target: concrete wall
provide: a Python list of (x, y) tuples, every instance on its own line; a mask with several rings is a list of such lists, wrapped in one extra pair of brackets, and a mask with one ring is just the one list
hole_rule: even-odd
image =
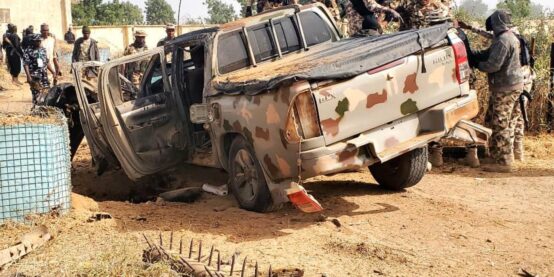
[[(125, 48), (134, 41), (134, 35), (135, 30), (141, 30), (147, 33), (146, 44), (150, 49), (156, 47), (158, 41), (166, 36), (165, 29), (165, 25), (147, 25), (135, 26), (129, 25), (127, 26), (90, 26), (91, 32), (91, 37), (100, 42), (100, 47), (105, 47), (110, 48), (112, 58), (121, 55)], [(212, 25), (182, 25), (177, 27), (176, 34), (178, 35), (197, 30), (209, 27)], [(77, 26), (73, 29), (77, 37), (82, 36), (81, 26)]]
[(0, 32), (4, 33), (8, 23), (12, 23), (17, 25), (19, 34), (28, 26), (32, 24), (35, 28), (35, 31), (38, 31), (41, 24), (45, 23), (49, 24), (50, 30), (57, 38), (62, 38), (68, 27), (72, 22), (71, 11), (71, 0), (0, 0)]

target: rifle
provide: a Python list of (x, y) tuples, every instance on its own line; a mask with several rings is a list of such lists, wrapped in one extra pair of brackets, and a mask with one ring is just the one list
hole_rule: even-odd
[[(519, 97), (520, 111), (521, 109), (523, 119), (524, 121), (525, 129), (529, 129), (529, 121), (526, 102), (531, 102), (533, 99), (533, 95), (535, 90), (535, 86), (536, 82), (532, 81), (533, 82), (531, 86), (530, 91), (524, 90), (522, 94)], [(531, 79), (534, 74), (535, 53), (536, 45), (536, 41), (535, 37), (532, 37), (529, 51), (530, 59), (530, 64), (529, 62), (530, 70), (530, 74), (529, 78)]]

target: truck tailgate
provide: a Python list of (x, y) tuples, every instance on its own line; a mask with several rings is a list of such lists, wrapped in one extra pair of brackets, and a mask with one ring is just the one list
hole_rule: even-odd
[(321, 87), (314, 92), (326, 144), (331, 144), (417, 112), (460, 95), (461, 89), (456, 77), (456, 69), (454, 53), (452, 47), (447, 46), (436, 49), (428, 50), (424, 56), (426, 73), (422, 73), (422, 55), (412, 55), (384, 66), (372, 70), (348, 80)]

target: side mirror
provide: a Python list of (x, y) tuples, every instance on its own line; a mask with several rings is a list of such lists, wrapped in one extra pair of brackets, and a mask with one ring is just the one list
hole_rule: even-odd
[(191, 122), (195, 124), (201, 124), (210, 123), (214, 121), (214, 118), (210, 108), (210, 105), (206, 104), (192, 104), (189, 110)]

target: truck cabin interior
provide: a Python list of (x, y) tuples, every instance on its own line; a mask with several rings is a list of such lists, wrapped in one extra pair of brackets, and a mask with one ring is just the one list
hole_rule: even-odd
[[(181, 90), (184, 94), (186, 112), (190, 106), (194, 104), (201, 104), (203, 101), (203, 93), (205, 80), (204, 75), (205, 68), (204, 55), (205, 48), (203, 44), (196, 44), (181, 48), (180, 49), (183, 56), (182, 85), (183, 86)], [(195, 152), (205, 152), (211, 150), (211, 144), (209, 134), (203, 127), (202, 124), (192, 124), (192, 136), (196, 150)]]

